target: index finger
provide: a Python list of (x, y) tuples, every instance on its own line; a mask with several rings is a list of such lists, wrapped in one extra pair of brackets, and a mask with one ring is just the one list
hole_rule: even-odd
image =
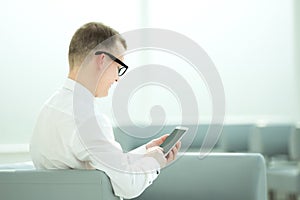
[(163, 143), (169, 135), (170, 134), (166, 134), (162, 136), (161, 135), (160, 139)]
[(162, 136), (161, 137), (156, 139), (157, 140), (154, 140), (157, 145), (161, 145), (166, 139), (169, 135), (170, 134), (166, 134)]

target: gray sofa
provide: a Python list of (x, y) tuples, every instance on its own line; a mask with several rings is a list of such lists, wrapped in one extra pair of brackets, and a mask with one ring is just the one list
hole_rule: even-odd
[(249, 138), (252, 132), (253, 132), (254, 126), (253, 124), (226, 124), (228, 125), (224, 125), (219, 141), (220, 150), (226, 152), (247, 152), (248, 150), (248, 144)]
[[(213, 153), (200, 161), (199, 154), (190, 152), (179, 156), (178, 160), (162, 170), (160, 175), (156, 181), (137, 199), (150, 200), (180, 200), (178, 199), (199, 200), (266, 200), (266, 175), (264, 159), (260, 154)], [(12, 168), (25, 168), (20, 165), (14, 165), (13, 167), (5, 166), (0, 169), (0, 199), (7, 200), (54, 200), (80, 200), (84, 199), (91, 200), (113, 200), (118, 199), (114, 194), (108, 177), (103, 172), (95, 170), (34, 170), (29, 165), (25, 165), (26, 170), (16, 170)]]
[(3, 200), (72, 200), (116, 200), (120, 198), (114, 196), (109, 178), (103, 172), (95, 170), (4, 170), (0, 171), (0, 199)]
[[(135, 199), (152, 200), (177, 200), (181, 199), (194, 200), (215, 200), (219, 199), (226, 200), (266, 200), (266, 167), (264, 159), (261, 154), (251, 153), (212, 153), (200, 161), (198, 152), (208, 129), (208, 125), (203, 124), (198, 127), (197, 134), (187, 152), (180, 155), (178, 159), (169, 166), (162, 170), (158, 178), (141, 196)], [(42, 171), (33, 169), (32, 165), (9, 164), (0, 166), (0, 199), (9, 200), (36, 200), (41, 199), (46, 200), (50, 199), (79, 200), (85, 199), (98, 200), (111, 200), (118, 199), (114, 194), (108, 177), (103, 172), (95, 170), (46, 170)], [(238, 127), (232, 126), (225, 127), (223, 130), (224, 134), (219, 143), (217, 143), (216, 148), (222, 147), (226, 150), (235, 151), (243, 151), (247, 149), (247, 139), (252, 126), (247, 124)], [(160, 135), (171, 132), (175, 126), (169, 126), (165, 127), (155, 135), (151, 137), (139, 138), (132, 137), (126, 134), (119, 128), (114, 129), (116, 138), (121, 144), (123, 148), (127, 151), (139, 146)], [(150, 127), (149, 131), (155, 130), (158, 127)], [(242, 130), (246, 130), (243, 135), (238, 135)], [(196, 128), (192, 124), (190, 128)], [(240, 139), (243, 143), (239, 143)]]
[(276, 194), (279, 192), (283, 193), (291, 200), (296, 200), (300, 194), (300, 137), (300, 123), (293, 128), (291, 132), (289, 140), (289, 156), (290, 160), (286, 162), (278, 163), (269, 167), (267, 171), (268, 188), (271, 194), (270, 197), (271, 200), (276, 199)]
[(267, 200), (266, 187), (266, 173), (264, 159), (260, 154), (248, 154), (226, 153), (213, 153), (201, 160), (199, 158), (199, 154), (189, 152), (178, 158), (178, 160), (163, 170), (157, 180), (139, 197), (135, 200), (183, 200), (181, 199), (193, 200)]
[(287, 160), (288, 152), (288, 142), (293, 126), (292, 124), (261, 124), (263, 125), (258, 124), (251, 133), (250, 135), (249, 142), (249, 151), (252, 152), (259, 153), (263, 154), (268, 161), (270, 161), (276, 157), (280, 156), (279, 160), (283, 158)]

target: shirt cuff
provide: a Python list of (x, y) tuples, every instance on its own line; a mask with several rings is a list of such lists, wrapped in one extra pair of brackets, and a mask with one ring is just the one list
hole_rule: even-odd
[(139, 154), (146, 154), (147, 150), (146, 148), (146, 144), (145, 144), (141, 146), (135, 149), (134, 149), (128, 153)]
[[(141, 146), (136, 148), (137, 149), (134, 149), (128, 153), (138, 154), (141, 154), (142, 155), (146, 154), (147, 150), (146, 148), (146, 144), (145, 144)], [(155, 171), (153, 172), (152, 172), (154, 176), (153, 179), (157, 179), (156, 178), (160, 173), (160, 169), (159, 164), (154, 158), (150, 158), (154, 160), (151, 162), (154, 162), (159, 165), (157, 166)]]

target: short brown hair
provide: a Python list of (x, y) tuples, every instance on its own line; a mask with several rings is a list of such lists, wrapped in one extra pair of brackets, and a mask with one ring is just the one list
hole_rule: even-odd
[(117, 41), (121, 42), (121, 43), (126, 50), (127, 47), (126, 42), (117, 31), (108, 26), (105, 25), (101, 23), (95, 22), (91, 22), (86, 24), (85, 24), (78, 29), (73, 36), (70, 43), (68, 56), (70, 69), (77, 65), (81, 65), (85, 58), (89, 53), (92, 50), (98, 45), (104, 41), (108, 40), (106, 39), (112, 39), (109, 43), (110, 46), (115, 46)]

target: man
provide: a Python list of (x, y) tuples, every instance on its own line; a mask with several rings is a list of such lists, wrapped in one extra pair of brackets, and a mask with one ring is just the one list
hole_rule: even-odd
[(158, 176), (160, 169), (175, 159), (177, 153), (180, 147), (180, 142), (175, 146), (169, 154), (165, 157), (159, 145), (165, 140), (168, 135), (165, 135), (146, 144), (128, 153), (124, 153), (119, 143), (116, 142), (113, 134), (113, 130), (109, 119), (93, 106), (95, 98), (104, 97), (108, 95), (108, 91), (111, 85), (119, 80), (119, 76), (123, 75), (126, 71), (128, 67), (123, 62), (123, 56), (120, 56), (126, 51), (126, 41), (113, 29), (100, 23), (96, 23), (92, 22), (84, 25), (77, 30), (72, 38), (69, 48), (69, 74), (64, 86), (53, 95), (44, 105), (39, 115), (31, 142), (30, 150), (34, 164), (39, 169), (97, 169), (105, 172), (110, 178), (114, 191), (115, 195), (125, 198), (133, 198), (141, 194)]

